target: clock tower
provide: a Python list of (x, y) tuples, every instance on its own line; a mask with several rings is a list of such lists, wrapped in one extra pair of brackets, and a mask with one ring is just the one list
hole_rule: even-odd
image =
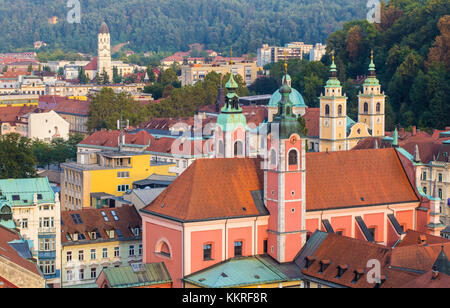
[(101, 74), (105, 71), (108, 75), (108, 79), (111, 80), (112, 76), (111, 59), (111, 54), (110, 33), (107, 24), (103, 21), (99, 30), (98, 37), (98, 57), (97, 74)]

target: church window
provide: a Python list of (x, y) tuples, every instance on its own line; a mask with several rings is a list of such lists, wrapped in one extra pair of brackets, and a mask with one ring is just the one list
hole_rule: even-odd
[(381, 104), (379, 103), (377, 103), (376, 108), (376, 112), (379, 113), (381, 112)]
[(338, 105), (338, 116), (342, 116), (342, 105)]
[(368, 113), (368, 103), (364, 103), (364, 113)]
[(243, 143), (240, 141), (236, 141), (234, 145), (234, 155), (237, 156), (242, 156), (243, 154)]
[(297, 151), (295, 150), (291, 150), (288, 155), (288, 159), (289, 165), (297, 165), (298, 159)]
[(330, 109), (329, 105), (325, 105), (325, 115), (327, 115), (327, 117), (330, 113)]
[(170, 258), (171, 255), (169, 247), (167, 244), (168, 243), (162, 242), (161, 246), (159, 250), (159, 253), (162, 255)]
[(440, 187), (438, 190), (438, 195), (441, 200), (442, 198), (442, 190)]
[(234, 253), (235, 257), (242, 256), (242, 250), (243, 242), (241, 241), (236, 241), (234, 244)]
[(291, 114), (291, 110), (289, 106), (287, 106), (286, 109), (286, 114), (289, 115)]
[(203, 259), (206, 260), (211, 260), (212, 258), (212, 253), (211, 255), (212, 249), (212, 244), (205, 244), (203, 247)]

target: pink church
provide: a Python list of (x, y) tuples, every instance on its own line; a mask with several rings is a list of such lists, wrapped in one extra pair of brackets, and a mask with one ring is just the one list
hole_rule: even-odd
[(278, 113), (270, 126), (267, 142), (268, 158), (248, 158), (247, 138), (241, 129), (246, 125), (239, 105), (234, 102), (236, 86), (232, 74), (227, 86), (228, 90), (227, 101), (219, 117), (216, 140), (217, 158), (198, 159), (185, 171), (156, 199), (142, 210), (143, 226), (144, 262), (164, 262), (173, 280), (173, 287), (184, 287), (182, 278), (230, 258), (266, 254), (279, 263), (292, 262), (311, 234), (318, 230), (391, 246), (399, 240), (407, 229), (431, 233), (430, 224), (434, 218), (430, 216), (430, 203), (422, 203), (404, 169), (398, 151), (393, 148), (321, 153), (305, 153), (305, 140), (297, 134), (297, 122), (289, 98), (290, 88), (286, 83), (280, 88), (281, 98)]

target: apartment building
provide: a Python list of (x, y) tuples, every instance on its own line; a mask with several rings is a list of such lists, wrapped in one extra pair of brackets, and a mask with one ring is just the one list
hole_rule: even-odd
[(258, 67), (263, 67), (270, 63), (275, 63), (284, 60), (286, 52), (286, 59), (303, 59), (303, 54), (309, 54), (312, 48), (313, 50), (313, 45), (306, 44), (302, 42), (292, 42), (287, 44), (283, 47), (279, 46), (270, 46), (267, 44), (263, 44), (263, 46), (257, 50), (257, 63)]
[(40, 269), (49, 287), (60, 287), (61, 242), (60, 203), (58, 193), (54, 193), (47, 178), (31, 178), (29, 179), (8, 179), (0, 180), (0, 196), (6, 199), (12, 207), (12, 215), (22, 237), (28, 242), (33, 258), (35, 258)]

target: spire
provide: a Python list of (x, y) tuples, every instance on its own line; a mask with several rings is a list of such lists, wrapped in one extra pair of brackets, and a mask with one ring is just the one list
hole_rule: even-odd
[(230, 90), (234, 92), (234, 90), (238, 89), (238, 85), (236, 81), (234, 79), (232, 68), (233, 63), (232, 56), (232, 46), (230, 49), (230, 77), (227, 83), (226, 82), (226, 87), (230, 92)]
[(414, 162), (420, 162), (421, 160), (420, 161), (419, 148), (417, 144), (415, 146), (414, 158)]
[(436, 260), (433, 266), (433, 270), (438, 271), (436, 272), (447, 274), (445, 275), (450, 275), (450, 262), (444, 250), (444, 245), (441, 246), (441, 251)]
[(393, 134), (393, 141), (392, 143), (393, 147), (398, 147), (398, 132), (396, 127), (395, 130)]
[(111, 33), (109, 31), (109, 29), (105, 21), (103, 20), (102, 24), (101, 25), (99, 30), (99, 34), (107, 34)]
[(326, 84), (327, 87), (337, 87), (341, 86), (340, 83), (340, 82), (337, 77), (337, 67), (335, 63), (335, 60), (334, 51), (332, 51), (332, 63), (330, 67), (330, 77)]
[(369, 65), (369, 76), (374, 77), (376, 76), (376, 72), (375, 65), (373, 61), (373, 50), (371, 50), (371, 61)]

